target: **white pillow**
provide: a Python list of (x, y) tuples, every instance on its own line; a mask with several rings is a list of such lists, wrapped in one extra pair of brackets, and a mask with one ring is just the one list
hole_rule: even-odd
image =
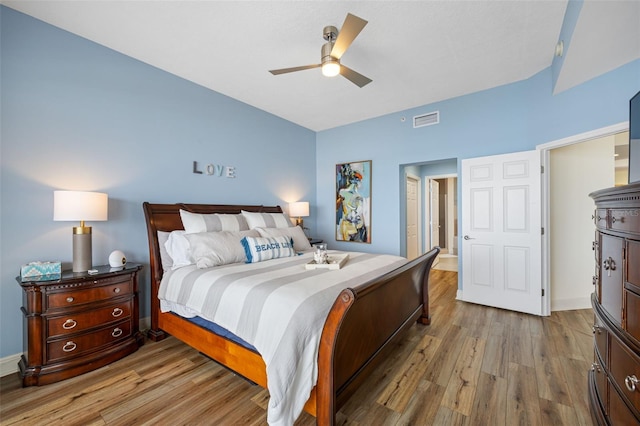
[(278, 237), (256, 237), (246, 237), (241, 240), (243, 246), (246, 254), (246, 263), (254, 263), (266, 260), (284, 257), (291, 257), (296, 255), (293, 245), (293, 240), (289, 237), (280, 236)]
[(179, 213), (186, 233), (216, 232), (221, 231), (238, 231), (249, 230), (245, 217), (241, 214), (221, 214), (217, 213), (209, 214), (203, 214), (193, 213), (180, 209)]
[(282, 228), (254, 228), (259, 232), (261, 237), (275, 237), (282, 236), (290, 238), (293, 240), (294, 248), (297, 251), (304, 251), (309, 250), (312, 248), (309, 241), (304, 232), (299, 226), (292, 226), (294, 227)]
[(165, 244), (168, 239), (170, 235), (170, 232), (164, 231), (157, 231), (157, 233), (160, 255), (160, 259), (163, 271), (171, 270), (173, 264), (173, 260), (166, 250)]
[[(166, 251), (172, 260), (171, 269), (174, 270), (181, 267), (190, 265), (195, 263), (191, 253), (189, 241), (185, 237), (186, 233), (182, 230), (177, 230), (170, 233), (164, 245)], [(164, 266), (164, 260), (163, 262), (163, 268)]]
[(227, 231), (186, 234), (184, 235), (189, 242), (193, 258), (197, 267), (202, 269), (217, 266), (234, 263), (247, 262), (244, 248), (240, 241), (245, 237), (259, 237), (259, 233), (255, 229), (235, 232)]
[(294, 226), (287, 215), (283, 213), (259, 213), (243, 211), (241, 213), (245, 218), (250, 229), (261, 227), (262, 228), (285, 228)]

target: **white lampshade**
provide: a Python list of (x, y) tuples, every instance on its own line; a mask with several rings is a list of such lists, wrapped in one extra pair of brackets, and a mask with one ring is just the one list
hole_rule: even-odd
[(106, 221), (108, 217), (108, 197), (106, 193), (75, 191), (54, 191), (54, 221)]
[(289, 204), (289, 215), (295, 217), (305, 217), (309, 216), (309, 202), (295, 202)]
[(75, 191), (54, 191), (54, 221), (80, 221), (80, 226), (73, 227), (73, 272), (85, 272), (92, 268), (92, 242), (91, 237), (92, 230), (90, 226), (85, 226), (85, 221), (106, 221), (108, 214), (108, 197), (106, 193)]

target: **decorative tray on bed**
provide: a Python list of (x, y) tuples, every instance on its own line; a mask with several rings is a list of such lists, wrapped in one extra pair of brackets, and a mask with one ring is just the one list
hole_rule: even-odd
[(316, 263), (315, 260), (311, 260), (310, 262), (306, 263), (305, 267), (307, 270), (316, 269), (325, 269), (336, 270), (341, 268), (347, 261), (349, 257), (349, 254), (333, 254), (328, 256), (328, 263)]

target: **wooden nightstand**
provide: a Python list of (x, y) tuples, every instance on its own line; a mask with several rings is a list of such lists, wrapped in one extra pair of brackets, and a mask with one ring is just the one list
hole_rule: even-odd
[(49, 384), (94, 370), (135, 352), (145, 341), (139, 329), (138, 273), (143, 266), (139, 264), (127, 263), (123, 268), (97, 267), (98, 273), (93, 275), (63, 271), (60, 279), (53, 281), (23, 281), (16, 277), (24, 292), (22, 311), (24, 315), (25, 352), (18, 365), (24, 386)]

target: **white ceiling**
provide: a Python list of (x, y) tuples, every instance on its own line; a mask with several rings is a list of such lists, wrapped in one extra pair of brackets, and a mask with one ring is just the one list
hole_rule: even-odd
[[(509, 1), (226, 1), (110, 1), (82, 0), (14, 1), (0, 0), (2, 4), (208, 88), (229, 96), (315, 131), (323, 130), (526, 79), (551, 65), (567, 5), (567, 0)], [(586, 0), (566, 55), (556, 91), (567, 89), (640, 57), (640, 1)], [(318, 68), (274, 77), (267, 70), (319, 63), (323, 27), (330, 24), (340, 28), (348, 12), (370, 21), (342, 58), (342, 63), (374, 81), (361, 89), (343, 77), (325, 78)]]

